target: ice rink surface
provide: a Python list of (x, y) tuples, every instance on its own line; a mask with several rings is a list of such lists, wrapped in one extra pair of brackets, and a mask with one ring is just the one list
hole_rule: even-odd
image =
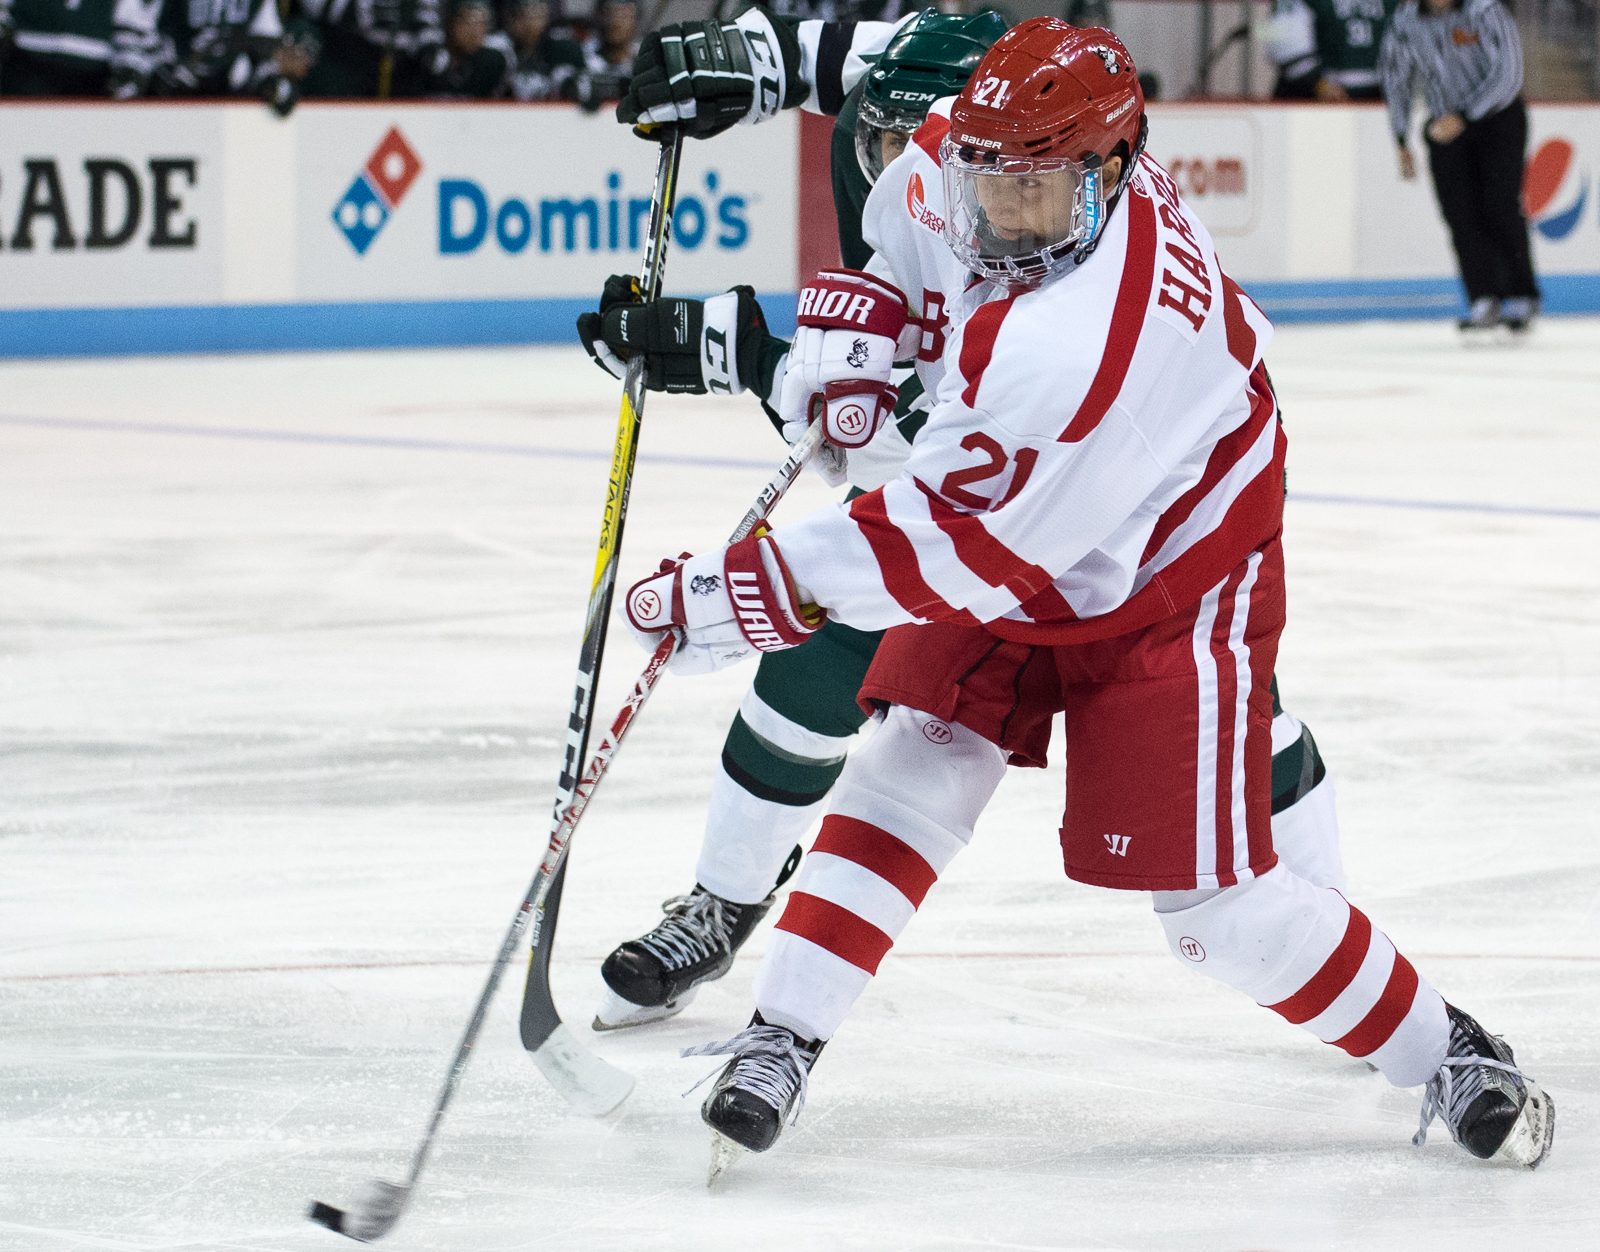
[[(351, 1245), (303, 1219), (311, 1197), (344, 1203), (364, 1179), (402, 1172), (489, 963), (542, 847), (598, 526), (618, 390), (573, 349), (0, 364), (0, 1247), (24, 1252), (331, 1249)], [(1016, 772), (816, 1070), (806, 1112), (777, 1148), (705, 1190), (708, 1137), (685, 1090), (716, 1064), (676, 1053), (742, 1027), (763, 933), (683, 1017), (645, 1032), (590, 1038), (639, 1081), (631, 1100), (603, 1121), (568, 1113), (517, 1045), (518, 968), (507, 982), (395, 1249), (1092, 1249), (1454, 1251), (1600, 1248), (1600, 323), (1551, 319), (1519, 348), (1465, 351), (1441, 324), (1286, 328), (1269, 355), (1290, 430), (1289, 621), (1279, 671), (1286, 703), (1313, 728), (1337, 779), (1351, 894), (1451, 999), (1506, 1036), (1559, 1104), (1555, 1153), (1536, 1174), (1481, 1166), (1452, 1145), (1441, 1123), (1422, 1152), (1410, 1146), (1420, 1100), (1171, 959), (1144, 897), (1070, 885), (1058, 872), (1059, 770)], [(586, 1035), (605, 951), (654, 922), (660, 899), (689, 888), (709, 770), (751, 670), (663, 682), (577, 835), (556, 953), (557, 1000)], [(661, 555), (718, 543), (781, 454), (751, 404), (650, 398), (622, 572), (637, 577)], [(644, 657), (614, 629), (599, 709), (608, 718)], [(826, 503), (827, 489), (808, 481), (779, 515)]]

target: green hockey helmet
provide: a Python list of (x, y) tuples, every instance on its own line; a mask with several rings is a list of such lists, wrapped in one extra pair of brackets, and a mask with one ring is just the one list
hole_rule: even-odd
[(936, 100), (958, 94), (985, 53), (1007, 29), (1006, 18), (989, 9), (968, 15), (944, 14), (930, 8), (922, 12), (896, 35), (867, 75), (858, 102), (855, 144), (859, 166), (869, 182), (875, 182), (887, 162), (899, 155)]

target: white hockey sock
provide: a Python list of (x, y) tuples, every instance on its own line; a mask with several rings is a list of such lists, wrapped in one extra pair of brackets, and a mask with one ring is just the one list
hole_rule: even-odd
[(1422, 1085), (1438, 1070), (1448, 1047), (1449, 1026), (1443, 1000), (1370, 920), (1334, 890), (1315, 887), (1281, 864), (1259, 878), (1220, 891), (1199, 903), (1189, 903), (1181, 893), (1156, 893), (1156, 907), (1174, 954), (1184, 963), (1239, 990), (1325, 1041), (1375, 1065), (1396, 1086)]
[(790, 894), (755, 981), (757, 1007), (766, 1021), (787, 1027), (808, 1038), (830, 1039), (939, 875), (972, 836), (974, 823), (1005, 773), (1005, 754), (976, 734), (957, 725), (947, 742), (923, 734), (924, 725), (937, 721), (926, 713), (895, 707), (868, 743), (854, 753), (833, 793), (830, 812)]
[(805, 806), (784, 805), (755, 796), (731, 778), (719, 763), (713, 778), (705, 834), (696, 868), (696, 882), (720, 897), (742, 904), (758, 903), (772, 893), (777, 878), (795, 845), (800, 843), (825, 806), (823, 801)]
[(1331, 775), (1324, 779), (1293, 804), (1272, 816), (1271, 823), (1273, 844), (1281, 862), (1295, 874), (1316, 886), (1344, 890), (1346, 881), (1338, 839), (1334, 784)]
[[(824, 801), (798, 806), (779, 803), (756, 795), (736, 781), (719, 762), (714, 775), (702, 846), (696, 869), (696, 881), (714, 894), (735, 902), (747, 904), (763, 901), (771, 892), (787, 858), (822, 812)], [(829, 736), (802, 727), (763, 702), (752, 686), (741, 703), (740, 716), (747, 730), (773, 755), (807, 766), (827, 766), (843, 758), (855, 736)]]
[[(1273, 844), (1281, 862), (1299, 876), (1317, 886), (1343, 890), (1346, 882), (1340, 849), (1333, 778), (1325, 773), (1322, 781), (1311, 787), (1293, 803), (1272, 815), (1271, 825)], [(1272, 741), (1275, 763), (1279, 753), (1292, 749), (1304, 732), (1303, 724), (1288, 711), (1280, 711), (1272, 722)], [(1307, 748), (1304, 755), (1305, 768), (1310, 771), (1314, 752)]]

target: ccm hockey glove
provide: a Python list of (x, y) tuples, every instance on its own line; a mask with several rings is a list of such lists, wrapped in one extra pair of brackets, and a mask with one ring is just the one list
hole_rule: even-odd
[(599, 312), (586, 312), (577, 319), (578, 336), (593, 360), (614, 377), (622, 378), (629, 360), (641, 354), (645, 362), (646, 390), (698, 394), (738, 394), (755, 384), (759, 350), (768, 337), (765, 320), (752, 288), (742, 285), (707, 301), (673, 298), (640, 303), (635, 278), (613, 275), (604, 285)]
[(803, 643), (826, 619), (816, 606), (803, 606), (783, 558), (772, 538), (763, 530), (723, 550), (700, 556), (663, 560), (658, 572), (633, 584), (624, 600), (624, 616), (645, 649), (654, 651), (665, 631), (677, 632), (680, 642), (668, 665), (677, 672), (694, 674), (716, 671), (754, 653), (787, 649)]
[(801, 291), (798, 306), (798, 328), (790, 349), (779, 405), (786, 433), (798, 435), (811, 420), (824, 421), (826, 442), (840, 449), (858, 448), (867, 444), (893, 411), (898, 392), (889, 382), (895, 360), (914, 351), (909, 339), (920, 334), (919, 324), (909, 321), (904, 296), (889, 283), (858, 270), (824, 270)]
[(781, 21), (774, 22), (763, 9), (751, 6), (730, 23), (714, 20), (670, 24), (645, 36), (634, 59), (631, 79), (615, 113), (619, 121), (635, 125), (678, 125), (689, 138), (709, 138), (737, 124), (751, 124), (771, 119), (780, 109), (799, 105), (809, 93), (799, 74), (801, 52), (794, 28)]

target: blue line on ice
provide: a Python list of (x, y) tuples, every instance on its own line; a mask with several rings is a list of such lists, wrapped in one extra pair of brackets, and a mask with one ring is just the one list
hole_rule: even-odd
[[(610, 450), (573, 449), (501, 442), (446, 440), (401, 436), (338, 434), (308, 431), (213, 427), (202, 425), (61, 417), (34, 417), (0, 414), (0, 425), (194, 437), (246, 441), (366, 447), (400, 451), (421, 451), (584, 461), (610, 461)], [(1440, 501), (1290, 491), (1290, 500), (1298, 503), (1453, 512), (1506, 516), (1600, 520), (1600, 509), (1516, 505), (1466, 501)], [(771, 470), (772, 462), (748, 458), (660, 454), (640, 450), (640, 461), (706, 468)]]

